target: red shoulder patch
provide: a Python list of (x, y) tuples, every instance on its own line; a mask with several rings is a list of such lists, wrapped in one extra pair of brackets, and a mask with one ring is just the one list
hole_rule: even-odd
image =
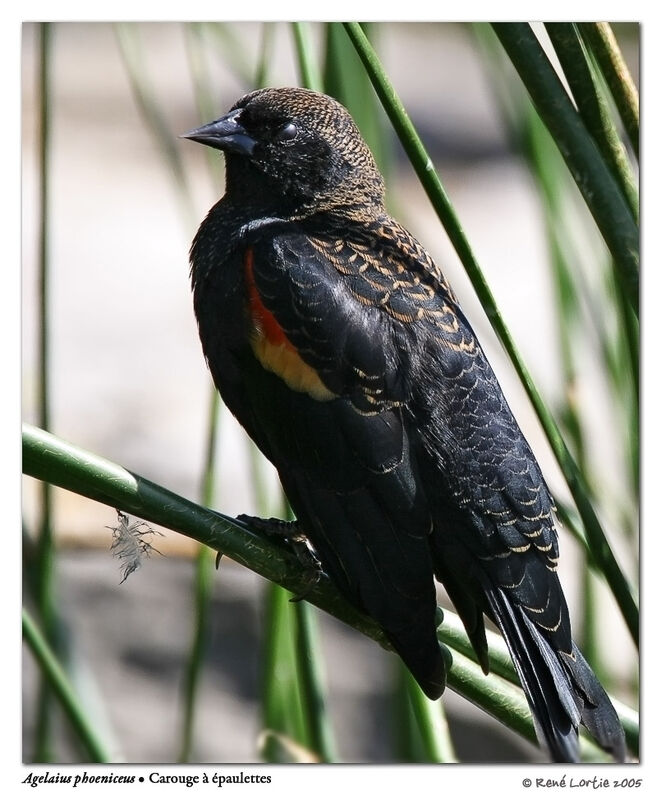
[(247, 248), (244, 255), (244, 267), (250, 312), (255, 329), (273, 345), (283, 345), (294, 352), (296, 350), (272, 313), (264, 306), (256, 286), (254, 276), (254, 257), (252, 248)]
[(249, 311), (253, 327), (251, 341), (254, 354), (263, 367), (277, 375), (294, 391), (305, 392), (316, 400), (325, 401), (337, 397), (324, 384), (316, 370), (302, 359), (273, 314), (264, 305), (256, 285), (254, 275), (254, 253), (249, 247), (244, 253), (244, 270)]

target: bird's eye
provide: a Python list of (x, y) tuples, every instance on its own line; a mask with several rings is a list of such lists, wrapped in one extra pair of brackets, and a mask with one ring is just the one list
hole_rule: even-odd
[(294, 140), (298, 134), (298, 127), (292, 122), (288, 122), (279, 129), (276, 134), (276, 138), (280, 141), (286, 142)]

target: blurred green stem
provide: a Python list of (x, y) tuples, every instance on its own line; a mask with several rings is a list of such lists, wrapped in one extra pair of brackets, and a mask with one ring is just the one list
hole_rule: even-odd
[(529, 23), (494, 23), (492, 26), (520, 76), (536, 107), (539, 114), (551, 133), (618, 267), (630, 303), (637, 315), (639, 306), (639, 232), (633, 215), (622, 193), (564, 88)]
[(202, 671), (208, 638), (210, 610), (214, 570), (214, 553), (206, 546), (200, 545), (195, 562), (194, 584), (195, 588), (194, 631), (184, 676), (184, 711), (182, 727), (182, 742), (178, 758), (179, 763), (189, 763), (193, 751), (196, 705), (199, 694)]
[(637, 187), (627, 158), (626, 151), (619, 137), (610, 113), (608, 104), (597, 82), (597, 76), (592, 67), (575, 24), (566, 22), (553, 22), (545, 25), (547, 31), (556, 52), (580, 114), (589, 132), (596, 143), (605, 161), (618, 183), (636, 222), (639, 217), (639, 204)]
[(268, 74), (269, 68), (272, 62), (272, 54), (273, 48), (275, 27), (273, 22), (262, 22), (262, 35), (260, 51), (260, 56), (255, 76), (254, 84), (256, 88), (260, 88), (265, 87), (268, 83)]
[(291, 22), (294, 35), (300, 77), (302, 85), (315, 91), (322, 91), (323, 87), (320, 72), (315, 60), (314, 50), (309, 29), (309, 24), (304, 22)]
[[(275, 763), (297, 759), (298, 748), (309, 752), (309, 744), (298, 686), (298, 678), (293, 650), (293, 631), (294, 622), (290, 601), (291, 594), (275, 583), (269, 583), (266, 587), (264, 602), (265, 615), (264, 624), (264, 648), (262, 662), (262, 707), (263, 729), (270, 734), (263, 738), (262, 757), (268, 762)], [(295, 746), (289, 747), (290, 742)]]
[(446, 716), (443, 699), (432, 701), (426, 697), (408, 670), (404, 670), (404, 688), (412, 714), (417, 723), (416, 728), (419, 737), (421, 753), (420, 760), (424, 763), (457, 763), (457, 758)]
[[(368, 145), (387, 184), (393, 161), (388, 133), (382, 121), (383, 114), (378, 99), (374, 93), (370, 79), (363, 66), (355, 47), (346, 32), (342, 23), (330, 22), (325, 25), (324, 91), (334, 97), (348, 109), (361, 134)], [(376, 33), (377, 24), (362, 23), (360, 29), (368, 39)]]
[[(39, 35), (38, 66), (39, 83), (37, 92), (39, 113), (38, 148), (39, 172), (41, 180), (39, 190), (38, 253), (39, 275), (38, 352), (37, 356), (39, 376), (38, 405), (38, 423), (45, 431), (51, 428), (50, 401), (50, 348), (49, 329), (50, 311), (49, 262), (48, 251), (50, 232), (49, 188), (50, 183), (51, 108), (52, 26), (48, 22), (38, 25)], [(52, 523), (52, 487), (44, 482), (39, 489), (40, 520), (38, 530), (36, 569), (37, 602), (42, 626), (49, 642), (54, 646), (55, 632), (55, 613), (53, 603), (54, 563), (54, 549)], [(39, 687), (37, 706), (37, 718), (35, 740), (35, 757), (38, 762), (50, 762), (52, 758), (50, 735), (50, 689), (47, 681), (42, 680)]]
[(605, 670), (604, 660), (601, 656), (596, 625), (598, 617), (598, 607), (596, 595), (597, 588), (594, 577), (586, 560), (581, 574), (582, 588), (583, 616), (581, 630), (581, 649), (586, 659), (596, 673), (600, 675), (605, 685), (609, 685), (608, 676)]
[(620, 114), (624, 127), (637, 158), (639, 158), (639, 102), (638, 91), (628, 69), (610, 25), (606, 22), (580, 22), (578, 27), (588, 44), (608, 85), (615, 104)]
[(305, 601), (293, 602), (295, 623), (295, 642), (301, 701), (308, 727), (309, 746), (311, 750), (319, 755), (321, 761), (328, 763), (336, 762), (337, 758), (335, 745), (324, 696), (324, 680), (321, 674), (321, 648), (318, 640), (315, 614), (315, 610)]
[[(195, 93), (196, 106), (199, 112), (200, 122), (215, 119), (218, 114), (218, 100), (213, 90), (204, 45), (204, 23), (189, 23), (184, 25), (184, 29), (187, 57)], [(204, 148), (207, 166), (212, 178), (215, 189), (220, 192), (222, 184), (222, 177), (224, 172), (222, 159), (219, 159), (216, 152), (210, 148)]]
[(23, 637), (41, 668), (41, 675), (61, 702), (63, 710), (86, 750), (91, 761), (95, 763), (109, 763), (112, 759), (100, 736), (88, 718), (61, 666), (43, 634), (27, 610), (22, 610), (22, 625)]
[[(271, 760), (279, 760), (283, 757), (298, 759), (304, 754), (306, 759), (330, 763), (337, 760), (333, 734), (325, 701), (325, 682), (323, 678), (322, 650), (319, 645), (315, 610), (305, 601), (291, 602), (291, 595), (280, 588), (270, 586), (265, 599), (267, 620), (264, 672), (263, 713), (265, 729), (274, 733), (265, 739), (264, 753)], [(281, 518), (289, 520), (294, 518), (283, 492), (282, 506), (277, 512)], [(268, 513), (267, 506), (263, 505), (259, 509), (265, 517)]]
[(245, 86), (252, 87), (255, 76), (253, 61), (250, 51), (245, 42), (237, 31), (237, 26), (227, 22), (203, 22), (204, 29), (209, 35), (209, 39), (213, 39), (211, 52), (219, 55), (224, 69), (229, 68), (240, 83)]
[(171, 133), (165, 116), (157, 101), (157, 95), (149, 84), (149, 74), (139, 33), (139, 23), (116, 23), (115, 29), (120, 51), (136, 104), (157, 146), (169, 168), (176, 185), (176, 196), (180, 203), (181, 213), (188, 230), (195, 229), (196, 217), (188, 180), (176, 139)]
[(630, 587), (615, 558), (591, 503), (581, 475), (556, 423), (543, 401), (520, 355), (497, 307), (495, 300), (430, 159), (401, 102), (390, 82), (377, 56), (359, 25), (355, 23), (345, 23), (345, 27), (360, 56), (389, 117), (411, 162), (464, 266), (482, 305), (505, 350), (508, 354), (533, 405), (569, 487), (586, 530), (586, 534), (595, 563), (606, 577), (633, 639), (638, 644), (638, 610)]
[[(213, 588), (214, 560), (214, 552), (204, 545), (200, 545), (195, 563), (195, 598), (194, 631), (184, 677), (184, 717), (182, 731), (182, 742), (178, 762), (189, 762), (193, 747), (195, 712), (209, 630), (210, 607)], [(201, 501), (203, 505), (209, 507), (213, 504), (214, 494), (217, 437), (219, 421), (220, 405), (218, 393), (211, 387), (207, 431), (207, 447), (204, 461), (202, 482)]]

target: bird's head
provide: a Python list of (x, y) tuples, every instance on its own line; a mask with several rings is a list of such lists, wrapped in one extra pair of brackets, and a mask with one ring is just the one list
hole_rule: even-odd
[(293, 213), (309, 210), (325, 210), (345, 206), (361, 207), (382, 205), (384, 193), (383, 180), (369, 150), (347, 110), (335, 100), (323, 94), (300, 88), (268, 88), (253, 92), (241, 98), (225, 116), (188, 133), (183, 136), (225, 152), (226, 158), (226, 191), (228, 196), (237, 199), (248, 199), (262, 207), (274, 204), (280, 209), (287, 208)]

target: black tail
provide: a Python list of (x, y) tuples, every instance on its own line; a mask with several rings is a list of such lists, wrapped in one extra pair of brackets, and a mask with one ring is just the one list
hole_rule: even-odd
[(626, 756), (624, 734), (618, 717), (606, 693), (575, 644), (571, 654), (556, 652), (520, 606), (512, 604), (501, 589), (492, 588), (485, 591), (494, 619), (502, 632), (530, 706), (539, 740), (546, 746), (555, 762), (579, 762), (578, 726), (581, 721), (598, 743), (617, 760), (623, 762)]

